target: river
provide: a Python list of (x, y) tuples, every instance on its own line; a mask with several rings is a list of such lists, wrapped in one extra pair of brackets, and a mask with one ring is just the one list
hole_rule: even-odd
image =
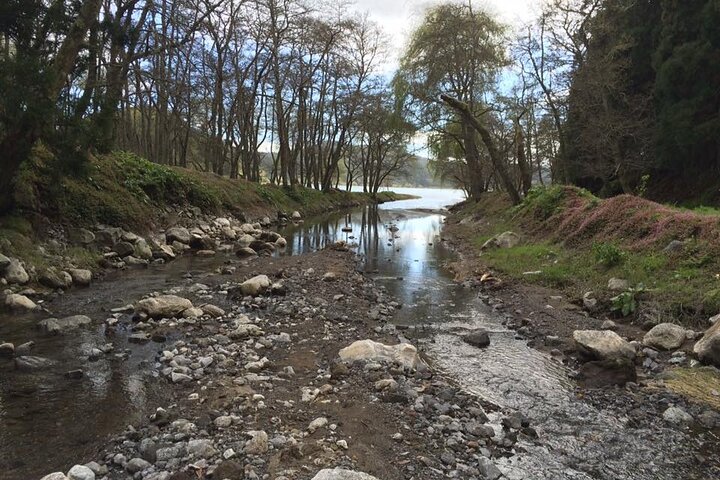
[[(509, 411), (518, 410), (528, 417), (540, 436), (540, 442), (520, 441), (523, 453), (502, 460), (498, 465), (507, 478), (516, 479), (648, 479), (706, 478), (688, 462), (700, 439), (659, 424), (630, 428), (627, 419), (577, 398), (569, 370), (548, 355), (533, 349), (503, 326), (503, 318), (482, 302), (474, 290), (455, 283), (444, 265), (455, 257), (442, 240), (443, 208), (464, 198), (458, 190), (398, 189), (421, 198), (325, 215), (282, 230), (289, 243), (283, 254), (297, 255), (320, 249), (340, 239), (354, 245), (361, 258), (360, 268), (404, 304), (394, 322), (412, 335), (437, 368), (467, 390)], [(68, 458), (92, 458), (103, 445), (103, 440), (162, 403), (161, 384), (147, 374), (146, 366), (152, 362), (158, 347), (152, 343), (142, 346), (129, 343), (123, 332), (109, 336), (102, 326), (70, 336), (44, 337), (31, 328), (42, 316), (1, 314), (0, 339), (18, 344), (31, 340), (37, 342), (33, 355), (45, 356), (57, 361), (54, 368), (31, 374), (12, 371), (10, 362), (0, 363), (0, 471), (9, 472), (9, 479), (38, 477), (66, 464)], [(115, 273), (85, 290), (74, 290), (52, 301), (49, 307), (57, 316), (85, 313), (99, 323), (110, 315), (109, 309), (132, 303), (144, 294), (186, 281), (200, 281), (228, 258), (219, 255), (214, 258), (183, 257), (166, 265)], [(463, 343), (458, 334), (480, 326), (491, 332), (491, 346), (481, 351)], [(115, 354), (96, 362), (86, 360), (90, 347), (112, 342)], [(80, 367), (86, 372), (83, 380), (67, 380), (62, 373)]]

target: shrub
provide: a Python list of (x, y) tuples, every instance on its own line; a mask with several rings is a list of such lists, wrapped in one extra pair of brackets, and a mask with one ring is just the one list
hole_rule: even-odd
[(608, 243), (599, 243), (593, 243), (592, 250), (596, 262), (608, 268), (620, 265), (625, 262), (626, 254), (615, 245)]
[(616, 296), (611, 299), (611, 311), (621, 314), (624, 318), (625, 317), (636, 312), (638, 307), (638, 296), (644, 292), (645, 292), (645, 288), (643, 284), (639, 284), (635, 287), (630, 287), (624, 292)]

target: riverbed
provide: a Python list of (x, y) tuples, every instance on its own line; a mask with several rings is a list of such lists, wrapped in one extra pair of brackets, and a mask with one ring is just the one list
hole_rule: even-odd
[[(442, 238), (444, 207), (463, 199), (461, 191), (400, 189), (421, 198), (324, 215), (281, 230), (289, 246), (277, 255), (299, 255), (319, 250), (342, 239), (360, 255), (359, 268), (402, 304), (393, 321), (403, 334), (418, 344), (438, 370), (468, 391), (500, 407), (502, 412), (517, 411), (528, 417), (540, 436), (537, 441), (522, 440), (518, 454), (503, 459), (498, 465), (506, 478), (631, 479), (710, 478), (692, 459), (706, 439), (659, 422), (633, 427), (611, 407), (596, 406), (578, 397), (571, 371), (556, 358), (534, 349), (505, 326), (505, 317), (484, 303), (473, 288), (455, 282), (446, 265), (456, 258)], [(37, 343), (33, 353), (57, 361), (53, 368), (30, 374), (13, 371), (9, 362), (0, 363), (0, 467), (13, 479), (38, 477), (67, 464), (67, 458), (90, 458), (103, 448), (103, 440), (162, 404), (164, 383), (148, 373), (159, 346), (153, 342), (143, 345), (128, 343), (127, 333), (106, 331), (103, 320), (111, 315), (111, 309), (131, 304), (147, 293), (210, 278), (218, 267), (235, 259), (220, 255), (210, 258), (186, 256), (165, 265), (114, 273), (88, 289), (71, 291), (44, 305), (56, 316), (82, 314), (90, 316), (98, 326), (70, 336), (43, 337), (32, 326), (47, 315), (0, 315), (0, 339), (18, 344), (29, 341)], [(492, 345), (483, 351), (461, 342), (460, 335), (479, 326), (489, 331)], [(91, 346), (109, 343), (113, 345), (113, 354), (96, 362), (87, 359)], [(82, 380), (68, 380), (63, 373), (79, 368), (85, 372)]]

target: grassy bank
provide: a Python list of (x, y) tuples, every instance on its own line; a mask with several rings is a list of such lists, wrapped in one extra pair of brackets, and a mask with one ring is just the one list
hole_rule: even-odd
[(207, 213), (229, 212), (248, 217), (267, 215), (274, 217), (278, 211), (290, 212), (297, 210), (307, 216), (333, 209), (364, 203), (389, 201), (404, 198), (391, 192), (382, 192), (375, 199), (370, 194), (335, 191), (325, 193), (304, 187), (285, 188), (273, 185), (254, 183), (191, 170), (155, 164), (129, 153), (119, 152), (90, 159), (78, 173), (64, 174), (58, 170), (51, 156), (42, 149), (36, 149), (32, 159), (26, 163), (20, 175), (16, 196), (17, 210), (14, 215), (31, 219), (38, 215), (56, 222), (78, 226), (90, 226), (101, 223), (137, 230), (147, 229), (158, 217), (159, 210), (172, 206), (195, 206)]
[[(478, 203), (466, 203), (455, 210), (449, 232), (463, 238), (479, 256), (478, 261), (507, 280), (535, 283), (558, 289), (581, 305), (584, 292), (592, 291), (604, 307), (623, 317), (621, 310), (624, 305), (629, 316), (649, 315), (657, 321), (680, 321), (690, 326), (706, 328), (707, 317), (720, 313), (720, 216), (713, 210), (694, 211), (665, 206), (633, 196), (623, 195), (608, 199), (599, 199), (585, 191), (571, 187), (554, 186), (533, 191), (520, 206), (513, 207), (503, 195), (489, 195)], [(521, 243), (511, 248), (481, 250), (482, 245), (494, 235), (510, 230), (520, 235)], [(631, 287), (616, 299), (619, 292), (607, 290), (608, 281), (611, 277), (626, 279)]]
[(131, 154), (120, 152), (93, 158), (71, 173), (60, 170), (56, 161), (44, 148), (38, 146), (23, 167), (17, 182), (15, 210), (0, 219), (0, 252), (21, 258), (36, 266), (58, 263), (50, 259), (63, 255), (72, 258), (75, 265), (92, 267), (96, 265), (96, 255), (76, 246), (54, 250), (51, 243), (42, 250), (37, 249), (38, 243), (46, 239), (48, 231), (61, 227), (93, 227), (98, 224), (122, 227), (141, 234), (163, 225), (169, 212), (176, 207), (198, 207), (205, 213), (221, 215), (228, 212), (242, 218), (257, 219), (265, 215), (275, 219), (278, 211), (290, 213), (297, 210), (307, 217), (324, 212), (364, 204), (397, 200), (409, 197), (384, 191), (375, 197), (369, 194), (338, 191), (324, 192), (301, 187), (287, 188), (238, 180), (186, 169), (158, 165)]

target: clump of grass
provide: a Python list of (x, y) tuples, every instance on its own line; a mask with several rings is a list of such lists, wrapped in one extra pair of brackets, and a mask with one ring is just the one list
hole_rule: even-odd
[(595, 242), (592, 246), (592, 252), (597, 263), (607, 268), (611, 268), (623, 264), (626, 258), (626, 253), (624, 252), (614, 244), (602, 242)]
[(702, 367), (700, 368), (677, 368), (670, 371), (667, 375), (665, 382), (668, 387), (675, 392), (685, 397), (702, 403), (710, 406), (715, 409), (720, 409), (720, 397), (712, 394), (713, 390), (720, 391), (720, 374), (717, 369), (710, 367)]

